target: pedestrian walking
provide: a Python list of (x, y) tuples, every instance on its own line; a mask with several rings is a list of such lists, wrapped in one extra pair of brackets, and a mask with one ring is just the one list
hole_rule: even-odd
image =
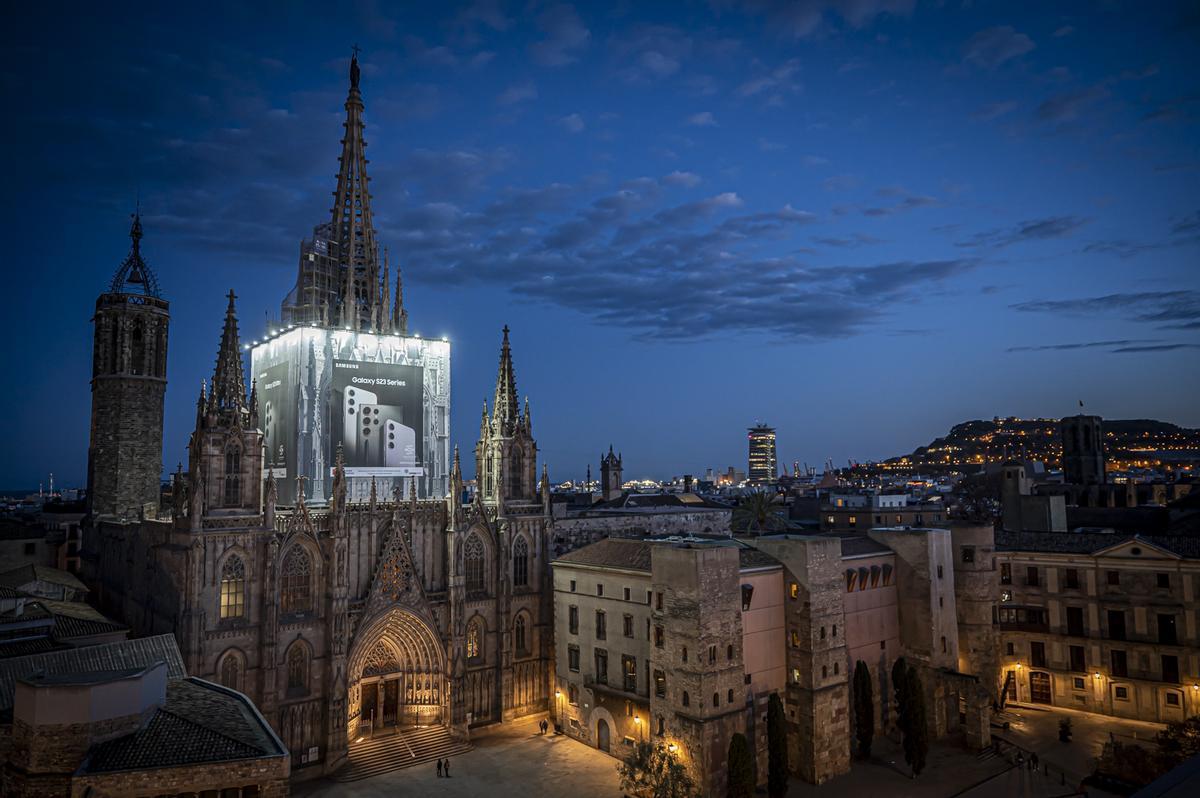
[(1040, 762), (1037, 753), (1032, 753), (1031, 757), (1032, 768), (1036, 773), (1039, 769)]
[(449, 770), (450, 764), (448, 756), (444, 762), (443, 769), (445, 777), (449, 778)]
[(441, 778), (443, 774), (443, 763), (441, 758), (438, 758), (436, 768), (437, 766), (437, 777)]

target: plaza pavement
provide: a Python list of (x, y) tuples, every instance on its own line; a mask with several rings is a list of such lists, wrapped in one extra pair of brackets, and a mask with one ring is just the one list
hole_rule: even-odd
[[(1010, 796), (1049, 798), (1071, 794), (1082, 778), (1092, 772), (1095, 759), (1111, 732), (1123, 741), (1149, 744), (1162, 726), (1065, 709), (1011, 705), (996, 721), (1009, 721), (1009, 730), (994, 729), (996, 736), (1028, 752), (1037, 752), (1042, 763), (1038, 772), (1012, 766), (1013, 749), (1004, 756), (977, 756), (948, 741), (933, 743), (924, 773), (910, 780), (900, 745), (888, 737), (876, 737), (870, 761), (853, 760), (851, 771), (818, 787), (792, 778), (788, 798), (952, 798), (1000, 798)], [(298, 798), (400, 798), (434, 796), (449, 798), (514, 798), (620, 796), (616, 760), (565, 736), (537, 734), (538, 717), (490, 729), (473, 737), (474, 750), (452, 760), (451, 778), (438, 778), (433, 763), (350, 783), (336, 783), (326, 780), (296, 785), (291, 793)], [(1058, 720), (1066, 715), (1072, 718), (1074, 737), (1070, 744), (1058, 742)], [(1104, 795), (1092, 788), (1089, 795)]]
[(538, 735), (538, 717), (498, 727), (472, 737), (473, 750), (451, 760), (451, 778), (438, 778), (434, 762), (355, 782), (337, 783), (326, 780), (294, 786), (291, 794), (300, 798), (419, 798), (432, 797), (457, 798), (586, 798), (590, 796), (610, 796), (620, 798), (616, 759), (564, 736)]

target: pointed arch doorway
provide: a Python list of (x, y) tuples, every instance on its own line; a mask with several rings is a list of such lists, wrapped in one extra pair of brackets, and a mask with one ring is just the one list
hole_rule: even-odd
[(430, 624), (411, 610), (398, 606), (393, 606), (365, 624), (353, 643), (348, 660), (348, 736), (351, 741), (358, 741), (412, 727), (445, 725), (449, 719), (445, 655), (441, 641)]

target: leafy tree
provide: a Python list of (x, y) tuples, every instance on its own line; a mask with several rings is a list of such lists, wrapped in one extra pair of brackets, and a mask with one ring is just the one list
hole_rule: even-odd
[(728, 756), (728, 798), (752, 798), (755, 790), (755, 783), (752, 758), (747, 738), (742, 733), (736, 733), (731, 737)]
[(1118, 779), (1132, 785), (1143, 786), (1153, 781), (1170, 768), (1163, 767), (1163, 760), (1155, 751), (1139, 745), (1122, 743), (1114, 740), (1104, 744), (1101, 754), (1097, 761), (1097, 772)]
[(929, 744), (924, 695), (919, 676), (915, 668), (910, 666), (904, 679), (903, 700), (901, 715), (904, 730), (903, 745), (906, 761), (910, 766), (914, 779), (924, 768), (929, 748)]
[(733, 511), (732, 526), (735, 531), (751, 534), (776, 532), (787, 528), (787, 522), (777, 513), (774, 503), (775, 494), (757, 489), (745, 495)]
[(869, 669), (864, 661), (858, 660), (856, 664), (853, 682), (856, 734), (860, 756), (864, 758), (869, 758), (874, 734), (874, 724), (875, 716), (871, 675)]
[(1156, 740), (1158, 751), (1164, 761), (1164, 765), (1168, 769), (1193, 756), (1200, 754), (1200, 714), (1184, 720), (1169, 723), (1166, 729), (1158, 733)]
[(630, 758), (619, 765), (620, 787), (623, 791), (646, 798), (692, 798), (696, 793), (696, 786), (683, 765), (664, 743), (641, 742), (637, 744)]
[(778, 693), (772, 693), (769, 699), (767, 724), (768, 738), (768, 793), (771, 798), (781, 798), (787, 794), (788, 788), (787, 733), (783, 704)]

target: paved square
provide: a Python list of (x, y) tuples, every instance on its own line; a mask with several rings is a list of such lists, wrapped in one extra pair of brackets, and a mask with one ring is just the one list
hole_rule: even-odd
[(537, 735), (537, 719), (519, 722), (473, 739), (474, 751), (451, 760), (451, 778), (437, 778), (435, 763), (430, 763), (351, 783), (317, 782), (295, 786), (292, 795), (300, 797), (405, 798), (409, 796), (444, 796), (448, 798), (518, 798), (608, 796), (619, 798), (618, 760), (564, 736)]

